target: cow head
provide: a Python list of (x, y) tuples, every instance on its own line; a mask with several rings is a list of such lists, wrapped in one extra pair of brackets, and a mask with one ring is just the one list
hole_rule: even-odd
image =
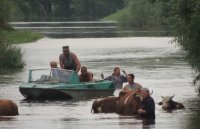
[(137, 113), (137, 111), (140, 107), (141, 99), (139, 95), (138, 95), (136, 91), (127, 91), (129, 92), (125, 91), (125, 93), (123, 90), (122, 93), (121, 91), (119, 95), (118, 106), (117, 110), (118, 112), (116, 113), (124, 115), (132, 115)]
[(163, 105), (162, 108), (167, 110), (178, 109), (184, 109), (185, 108), (183, 104), (172, 100), (172, 99), (174, 96), (175, 95), (171, 96), (168, 96), (164, 97), (160, 96), (163, 98), (162, 102), (159, 103), (159, 105)]
[(166, 97), (161, 96), (162, 98), (162, 102), (159, 102), (159, 105), (162, 105), (162, 108), (165, 109), (169, 109), (169, 110), (174, 108), (174, 101), (172, 99), (175, 95), (171, 96), (164, 96)]

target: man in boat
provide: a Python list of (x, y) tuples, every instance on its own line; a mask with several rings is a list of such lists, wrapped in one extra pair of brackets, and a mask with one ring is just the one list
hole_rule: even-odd
[(120, 91), (122, 90), (123, 83), (127, 82), (127, 78), (126, 77), (127, 75), (125, 71), (121, 71), (125, 74), (125, 76), (120, 73), (120, 67), (116, 66), (114, 69), (114, 70), (113, 74), (109, 76), (104, 79), (104, 75), (102, 73), (101, 77), (102, 75), (102, 79), (107, 80), (113, 81), (115, 86), (115, 90), (116, 89), (114, 93), (114, 95), (118, 96)]
[(93, 74), (92, 73), (87, 71), (87, 67), (86, 66), (82, 66), (81, 69), (81, 74), (79, 76), (80, 82), (88, 82), (93, 80)]
[(61, 54), (60, 54), (59, 58), (60, 64), (60, 68), (62, 69), (73, 70), (77, 72), (78, 73), (80, 69), (81, 65), (80, 62), (75, 53), (71, 52), (70, 53), (69, 46), (63, 46), (62, 49), (63, 49), (63, 53)]
[[(142, 98), (141, 104), (141, 108), (139, 109), (138, 110), (138, 114), (143, 118), (151, 120), (155, 120), (155, 104), (154, 100), (150, 95), (149, 89), (147, 88), (141, 88), (140, 93), (140, 94)], [(151, 122), (156, 122), (154, 121), (148, 121)]]
[(134, 82), (135, 77), (134, 74), (128, 74), (127, 78), (128, 84), (123, 87), (124, 92), (125, 91), (134, 90), (138, 90), (138, 91), (142, 88), (141, 84), (140, 84), (136, 82)]

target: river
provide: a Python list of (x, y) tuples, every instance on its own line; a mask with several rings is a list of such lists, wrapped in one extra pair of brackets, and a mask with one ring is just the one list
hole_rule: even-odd
[[(70, 38), (58, 39), (44, 38), (36, 42), (23, 44), (19, 45), (22, 49), (24, 56), (24, 60), (26, 64), (23, 70), (10, 74), (4, 76), (4, 78), (0, 83), (0, 98), (12, 99), (18, 106), (20, 115), (12, 117), (0, 117), (0, 129), (26, 129), (30, 128), (35, 129), (72, 129), (100, 129), (104, 128), (125, 129), (141, 128), (150, 129), (195, 129), (199, 128), (195, 124), (191, 124), (190, 119), (199, 119), (199, 115), (194, 113), (199, 110), (198, 106), (200, 102), (195, 92), (195, 87), (192, 87), (192, 81), (195, 75), (195, 71), (190, 67), (183, 57), (183, 53), (174, 45), (169, 42), (173, 39), (170, 37), (126, 37), (122, 38)], [(133, 116), (122, 116), (115, 114), (92, 114), (90, 111), (93, 100), (69, 101), (49, 101), (41, 102), (37, 101), (31, 102), (24, 101), (22, 96), (19, 91), (18, 88), (22, 82), (26, 82), (28, 78), (28, 68), (48, 68), (50, 60), (54, 60), (58, 61), (58, 57), (61, 52), (64, 45), (69, 45), (71, 51), (76, 53), (81, 62), (82, 65), (86, 65), (90, 71), (94, 73), (94, 78), (99, 78), (102, 72), (106, 75), (112, 74), (114, 66), (119, 66), (128, 73), (134, 73), (136, 77), (135, 81), (139, 83), (153, 91), (152, 97), (154, 98), (156, 105), (156, 119), (155, 124), (149, 125), (143, 124), (143, 121), (138, 119)], [(157, 102), (161, 101), (161, 96), (173, 95), (175, 94), (174, 100), (181, 102), (187, 107), (183, 110), (177, 110), (170, 112), (163, 111)]]

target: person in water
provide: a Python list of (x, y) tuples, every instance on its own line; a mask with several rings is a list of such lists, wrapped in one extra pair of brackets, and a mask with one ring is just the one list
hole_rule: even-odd
[(127, 82), (126, 73), (125, 71), (122, 72), (126, 75), (125, 76), (120, 73), (120, 67), (116, 67), (114, 68), (114, 72), (111, 74), (113, 75), (107, 76), (105, 79), (103, 74), (101, 75), (102, 77), (102, 79), (107, 80), (113, 81), (115, 86), (116, 91), (118, 89), (120, 89), (121, 91), (123, 84), (123, 83)]
[(140, 84), (136, 82), (134, 82), (135, 77), (134, 74), (128, 74), (127, 78), (128, 84), (123, 87), (124, 92), (125, 91), (134, 90), (140, 90), (142, 88), (141, 84)]
[(63, 53), (61, 54), (60, 54), (59, 58), (60, 64), (60, 68), (62, 69), (73, 70), (77, 72), (78, 73), (80, 69), (81, 65), (79, 60), (76, 55), (77, 54), (75, 54), (72, 52), (70, 52), (69, 47), (70, 46), (63, 46), (62, 49), (63, 49)]
[(87, 71), (87, 67), (86, 66), (82, 66), (81, 69), (81, 74), (79, 76), (80, 82), (88, 82), (93, 80), (93, 74), (92, 73)]
[(150, 96), (149, 89), (147, 88), (141, 88), (140, 93), (140, 94), (142, 98), (141, 104), (141, 108), (139, 109), (138, 110), (138, 114), (143, 118), (150, 119), (154, 120), (155, 118), (155, 104), (154, 99)]

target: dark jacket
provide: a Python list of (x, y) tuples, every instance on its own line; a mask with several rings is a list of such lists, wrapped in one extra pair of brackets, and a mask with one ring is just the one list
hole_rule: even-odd
[(147, 112), (145, 114), (141, 114), (141, 117), (153, 119), (155, 119), (155, 104), (153, 98), (150, 96), (147, 97), (141, 101), (141, 108)]

